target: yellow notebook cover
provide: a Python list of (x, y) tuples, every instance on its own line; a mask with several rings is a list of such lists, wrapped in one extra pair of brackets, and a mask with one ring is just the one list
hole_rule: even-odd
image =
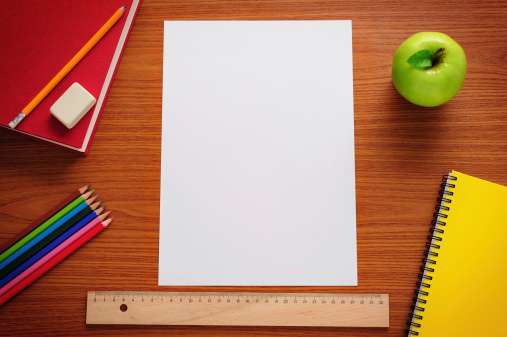
[(412, 308), (409, 336), (435, 337), (470, 336), (507, 337), (507, 325), (504, 320), (507, 313), (507, 187), (469, 176), (453, 170), (443, 181), (439, 207), (435, 217), (433, 233), (427, 245), (428, 249), (421, 270), (417, 301)]

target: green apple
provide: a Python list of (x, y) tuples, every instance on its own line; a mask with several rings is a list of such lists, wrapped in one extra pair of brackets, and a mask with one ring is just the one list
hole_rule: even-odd
[(426, 107), (432, 107), (440, 105), (452, 99), (460, 90), (464, 82), (467, 66), (465, 54), (461, 46), (448, 36), (438, 32), (421, 32), (411, 36), (401, 44), (395, 53), (392, 66), (392, 80), (397, 91), (406, 99), (414, 104)]

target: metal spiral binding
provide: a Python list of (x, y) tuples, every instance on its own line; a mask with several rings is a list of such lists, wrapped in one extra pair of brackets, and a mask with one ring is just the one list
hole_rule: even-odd
[(436, 270), (432, 267), (437, 264), (438, 252), (433, 251), (440, 249), (440, 243), (443, 239), (440, 235), (446, 231), (440, 227), (446, 227), (445, 219), (449, 216), (441, 211), (450, 211), (449, 204), (453, 204), (451, 198), (455, 192), (448, 190), (455, 188), (456, 184), (450, 182), (457, 181), (457, 177), (450, 175), (444, 175), (442, 179), (441, 189), (439, 193), (441, 197), (437, 198), (438, 205), (435, 206), (436, 212), (432, 215), (435, 219), (431, 221), (432, 228), (428, 231), (432, 234), (427, 237), (429, 242), (425, 244), (428, 250), (424, 252), (425, 258), (421, 259), (423, 264), (420, 268), (421, 274), (417, 274), (420, 281), (415, 283), (418, 288), (413, 292), (417, 297), (412, 298), (414, 305), (410, 305), (413, 312), (408, 315), (411, 320), (406, 322), (409, 327), (405, 332), (413, 336), (418, 336), (419, 332), (413, 330), (413, 328), (420, 328), (422, 324), (415, 320), (422, 320), (425, 309), (426, 299), (421, 298), (421, 296), (429, 296), (431, 286), (432, 276), (427, 274), (427, 272), (433, 273)]

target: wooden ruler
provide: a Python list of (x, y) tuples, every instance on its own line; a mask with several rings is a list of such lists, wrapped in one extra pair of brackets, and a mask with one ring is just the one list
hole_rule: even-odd
[(133, 292), (89, 291), (87, 299), (86, 324), (173, 325), (219, 325), (250, 326), (307, 326), (330, 327), (389, 327), (389, 298), (387, 294), (364, 295), (360, 294), (265, 293), (171, 292)]

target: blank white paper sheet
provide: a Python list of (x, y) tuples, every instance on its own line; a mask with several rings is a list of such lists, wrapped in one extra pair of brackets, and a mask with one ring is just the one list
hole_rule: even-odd
[(357, 284), (352, 41), (352, 21), (169, 21), (164, 26), (163, 94), (159, 260), (159, 286), (353, 286)]

